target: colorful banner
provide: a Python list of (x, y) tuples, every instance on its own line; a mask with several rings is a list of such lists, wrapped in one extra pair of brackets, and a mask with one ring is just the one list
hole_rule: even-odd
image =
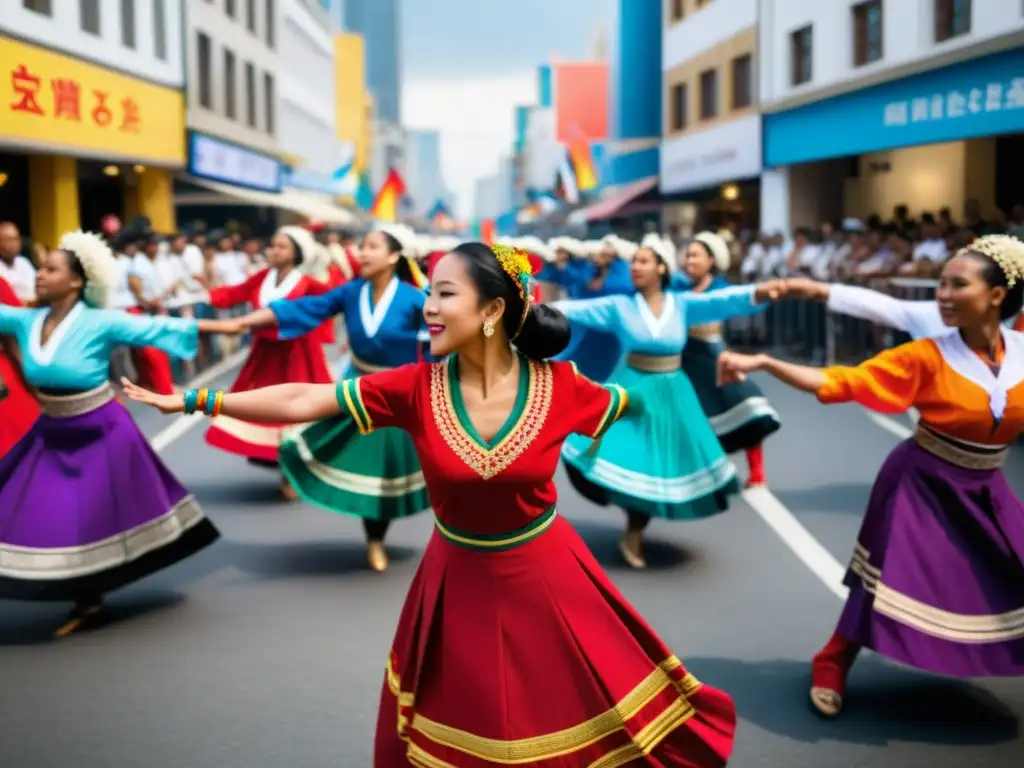
[(354, 167), (358, 172), (368, 167), (371, 140), (372, 99), (368, 94), (366, 84), (364, 39), (360, 35), (350, 34), (337, 34), (334, 39), (335, 83), (335, 96), (337, 131), (338, 138), (354, 145)]
[(583, 62), (579, 63), (559, 63), (554, 66), (554, 101), (556, 138), (560, 143), (568, 145), (581, 132), (590, 143), (604, 141), (608, 136), (608, 110), (609, 98), (608, 67), (606, 62)]
[(406, 192), (406, 186), (400, 175), (393, 168), (384, 183), (379, 190), (370, 210), (371, 215), (379, 221), (392, 222), (397, 221), (402, 199)]
[(186, 159), (185, 104), (182, 91), (152, 84), (69, 57), (8, 38), (0, 38), (0, 139), (19, 140), (53, 150), (62, 149), (102, 154), (105, 158), (170, 165), (185, 165)]

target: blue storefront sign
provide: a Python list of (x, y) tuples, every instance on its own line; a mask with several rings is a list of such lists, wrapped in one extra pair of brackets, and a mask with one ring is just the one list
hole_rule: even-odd
[(282, 173), (282, 186), (284, 187), (310, 191), (326, 195), (336, 196), (343, 194), (346, 188), (345, 178), (337, 179), (332, 176), (310, 171), (289, 168), (285, 167)]
[(980, 58), (864, 89), (786, 111), (764, 115), (764, 141), (765, 167), (780, 166), (910, 146), (961, 140), (1024, 131), (1024, 47)]
[(194, 131), (189, 133), (189, 157), (188, 172), (196, 177), (261, 191), (275, 193), (282, 189), (282, 165), (276, 158)]

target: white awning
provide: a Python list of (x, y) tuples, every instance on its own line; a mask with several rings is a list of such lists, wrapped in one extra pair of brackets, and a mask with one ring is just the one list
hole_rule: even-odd
[(360, 220), (351, 212), (334, 204), (322, 196), (290, 189), (277, 193), (259, 191), (190, 176), (183, 176), (187, 182), (207, 190), (207, 192), (185, 193), (175, 195), (175, 205), (231, 205), (240, 203), (289, 211), (334, 226), (357, 226)]

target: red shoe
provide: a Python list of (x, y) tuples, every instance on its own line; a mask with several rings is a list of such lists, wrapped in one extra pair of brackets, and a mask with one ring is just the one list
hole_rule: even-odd
[(746, 449), (747, 460), (750, 472), (746, 486), (748, 488), (762, 486), (766, 486), (766, 477), (764, 467), (763, 445), (759, 444), (750, 448)]
[(812, 660), (812, 686), (810, 690), (811, 703), (819, 714), (832, 719), (841, 713), (848, 674), (860, 649), (859, 645), (843, 637), (835, 632), (826, 645)]

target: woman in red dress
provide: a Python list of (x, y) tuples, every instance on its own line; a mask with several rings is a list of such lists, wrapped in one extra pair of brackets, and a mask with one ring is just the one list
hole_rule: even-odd
[[(15, 353), (15, 345), (8, 343), (4, 337), (0, 337), (0, 459), (29, 431), (39, 414), (39, 406), (27, 387), (22, 377)], [(12, 306), (22, 306), (10, 285), (0, 277), (0, 304)]]
[[(564, 438), (573, 431), (598, 438), (618, 417), (643, 405), (616, 386), (600, 386), (580, 376), (571, 363), (545, 361), (569, 342), (569, 322), (556, 309), (529, 301), (532, 280), (525, 252), (467, 242), (438, 261), (424, 313), (432, 335), (431, 354), (448, 359), (440, 363), (418, 363), (325, 387), (293, 384), (216, 398), (225, 412), (244, 419), (306, 421), (348, 412), (364, 433), (390, 425), (408, 430), (415, 444), (436, 516), (436, 527), (410, 589), (387, 661), (376, 735), (374, 765), (471, 767), (509, 764), (559, 768), (635, 766), (706, 768), (727, 764), (737, 723), (731, 697), (695, 679), (609, 580), (572, 527), (557, 514), (554, 476)], [(182, 412), (187, 398), (155, 395), (125, 382), (128, 396), (171, 413)]]
[[(210, 303), (216, 309), (226, 309), (249, 302), (254, 310), (268, 306), (271, 301), (282, 298), (293, 299), (326, 292), (329, 286), (310, 277), (308, 272), (317, 268), (316, 242), (308, 231), (299, 227), (289, 226), (277, 230), (269, 252), (269, 267), (256, 273), (240, 285), (215, 288), (210, 291)], [(329, 383), (333, 381), (321, 343), (320, 330), (292, 340), (279, 341), (276, 327), (255, 330), (249, 355), (232, 388), (231, 392), (241, 392), (288, 382)], [(276, 467), (279, 447), (285, 431), (293, 425), (278, 422), (240, 418), (222, 413), (215, 418), (206, 434), (207, 443), (222, 450), (245, 457), (254, 463)], [(282, 494), (289, 501), (298, 497), (283, 477), (280, 486)], [(239, 325), (238, 332), (246, 330)]]

